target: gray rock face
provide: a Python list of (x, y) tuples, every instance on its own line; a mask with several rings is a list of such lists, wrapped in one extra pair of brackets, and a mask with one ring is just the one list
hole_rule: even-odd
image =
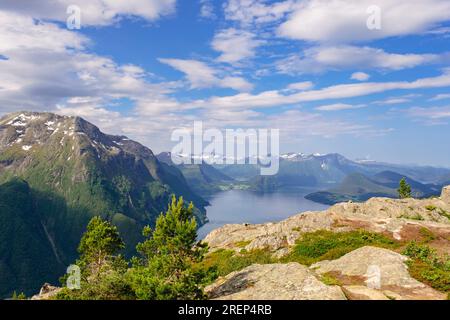
[(240, 271), (232, 273), (225, 277), (217, 281), (212, 285), (205, 289), (211, 299), (236, 300), (339, 300), (346, 300), (345, 296), (342, 291), (338, 286), (328, 286), (321, 282), (311, 270), (297, 263), (284, 264), (252, 265)]
[(330, 261), (321, 261), (311, 266), (312, 269), (319, 274), (329, 273), (335, 276), (344, 284), (354, 284), (363, 285), (372, 290), (372, 294), (367, 294), (368, 297), (373, 295), (373, 290), (377, 290), (379, 294), (387, 291), (395, 294), (394, 295), (384, 294), (389, 296), (393, 296), (397, 299), (434, 300), (446, 299), (445, 295), (414, 279), (409, 275), (406, 263), (407, 257), (386, 249), (367, 246), (351, 252), (336, 260)]
[(346, 296), (349, 300), (389, 300), (389, 298), (384, 294), (378, 290), (369, 288), (365, 286), (357, 285), (351, 285), (347, 286), (343, 286), (342, 289)]

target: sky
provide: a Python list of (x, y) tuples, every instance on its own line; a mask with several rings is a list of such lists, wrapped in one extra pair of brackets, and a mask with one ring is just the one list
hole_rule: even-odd
[[(20, 110), (57, 112), (61, 114), (82, 116), (108, 133), (125, 135), (150, 147), (154, 152), (169, 151), (176, 143), (169, 140), (173, 130), (193, 127), (194, 121), (203, 121), (205, 128), (269, 128), (280, 129), (280, 152), (327, 153), (338, 152), (352, 159), (369, 159), (388, 162), (430, 165), (450, 167), (450, 0), (287, 0), (275, 1), (253, 0), (32, 0), (0, 0), (0, 115)], [(67, 9), (74, 4), (80, 11), (80, 29), (69, 29), (67, 22), (74, 12)]]

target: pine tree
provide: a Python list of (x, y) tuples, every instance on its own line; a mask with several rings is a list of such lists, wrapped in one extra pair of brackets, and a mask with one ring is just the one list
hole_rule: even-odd
[(402, 178), (399, 184), (398, 193), (400, 199), (411, 198), (412, 196), (411, 191), (412, 193), (411, 186), (407, 183), (405, 178)]
[(127, 262), (119, 253), (125, 246), (116, 227), (98, 217), (93, 217), (89, 223), (86, 231), (82, 238), (78, 249), (80, 257), (76, 264), (81, 270), (81, 288), (78, 290), (70, 290), (66, 288), (58, 296), (59, 299), (75, 299), (106, 300), (133, 299), (135, 298), (125, 278), (128, 266)]
[(82, 270), (83, 273), (91, 277), (96, 277), (101, 273), (103, 268), (107, 267), (112, 265), (118, 254), (125, 246), (118, 232), (117, 227), (113, 226), (108, 222), (103, 220), (99, 217), (93, 217), (88, 225), (86, 233), (82, 237), (78, 250), (80, 254), (80, 258), (77, 264)]
[(195, 270), (194, 266), (202, 260), (207, 251), (207, 246), (201, 243), (197, 243), (197, 225), (194, 215), (194, 208), (192, 203), (186, 208), (181, 197), (178, 201), (174, 195), (166, 213), (159, 216), (154, 231), (149, 227), (145, 228), (143, 234), (147, 239), (136, 247), (142, 258), (134, 258), (133, 267), (130, 272), (131, 285), (138, 299), (162, 300), (171, 299), (200, 299), (204, 298), (202, 287), (209, 275), (206, 271)]

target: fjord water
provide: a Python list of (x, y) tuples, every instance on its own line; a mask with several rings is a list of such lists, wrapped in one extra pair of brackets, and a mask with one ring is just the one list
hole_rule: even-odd
[(198, 230), (199, 239), (203, 239), (209, 232), (226, 224), (239, 224), (248, 223), (252, 224), (270, 222), (277, 222), (304, 211), (319, 211), (327, 209), (329, 206), (313, 202), (303, 197), (314, 190), (301, 188), (295, 190), (271, 193), (259, 193), (242, 190), (235, 190), (225, 191), (215, 194), (209, 201), (211, 205), (206, 208), (209, 222), (203, 226)]

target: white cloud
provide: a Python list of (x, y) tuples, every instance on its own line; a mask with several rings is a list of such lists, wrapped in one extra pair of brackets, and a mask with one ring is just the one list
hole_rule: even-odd
[(311, 89), (315, 86), (314, 85), (311, 81), (303, 81), (305, 82), (301, 82), (293, 83), (289, 84), (286, 89), (289, 91), (303, 91)]
[(291, 139), (300, 140), (310, 136), (317, 136), (323, 138), (331, 138), (342, 135), (365, 136), (363, 137), (384, 135), (392, 131), (392, 128), (382, 129), (377, 129), (365, 124), (360, 123), (356, 123), (349, 121), (326, 117), (319, 113), (313, 113), (296, 110), (289, 110), (278, 115), (269, 116), (266, 120), (265, 128), (269, 124), (271, 128), (280, 128), (281, 135), (284, 141)]
[(263, 0), (229, 0), (224, 7), (225, 16), (228, 20), (240, 22), (243, 26), (254, 24), (264, 24), (278, 21), (292, 11), (297, 1), (293, 0), (278, 1), (278, 2), (270, 4)]
[(417, 121), (423, 122), (428, 125), (446, 125), (450, 119), (450, 106), (446, 106), (444, 107), (414, 107), (406, 110), (406, 114), (410, 117)]
[(206, 19), (215, 19), (216, 17), (215, 11), (214, 10), (214, 6), (211, 0), (200, 0), (200, 17)]
[(362, 72), (356, 72), (352, 74), (351, 77), (352, 80), (363, 81), (368, 81), (370, 79), (370, 75), (366, 73)]
[(232, 96), (212, 97), (206, 100), (200, 100), (187, 103), (191, 108), (219, 107), (228, 108), (264, 108), (276, 106), (290, 105), (302, 102), (331, 100), (365, 96), (373, 94), (386, 92), (394, 90), (411, 90), (450, 87), (450, 69), (446, 69), (442, 75), (434, 77), (423, 78), (413, 81), (383, 82), (371, 82), (335, 85), (321, 89), (305, 91), (292, 94), (284, 94), (280, 91), (276, 90), (266, 91), (256, 94), (242, 93)]
[(383, 105), (387, 105), (404, 104), (412, 102), (414, 98), (415, 99), (422, 97), (422, 95), (420, 94), (409, 94), (405, 95), (393, 97), (390, 97), (380, 101), (376, 101), (372, 102), (372, 104)]
[(326, 105), (317, 107), (316, 110), (323, 111), (334, 111), (347, 110), (358, 109), (366, 107), (367, 105), (362, 104), (358, 105), (345, 104), (341, 103), (337, 103), (337, 104)]
[(232, 64), (240, 62), (242, 60), (253, 57), (255, 54), (255, 49), (259, 46), (265, 43), (265, 41), (256, 39), (254, 34), (247, 31), (232, 28), (223, 30), (216, 34), (212, 42), (213, 49), (221, 53), (217, 60), (221, 62), (226, 62)]
[(200, 61), (194, 60), (170, 59), (165, 59), (161, 58), (159, 61), (172, 67), (173, 68), (178, 70), (185, 74), (191, 85), (191, 89), (216, 87), (231, 88), (240, 91), (248, 91), (252, 89), (252, 85), (242, 78), (238, 77), (225, 77), (219, 78), (218, 71), (212, 68), (205, 63)]
[(387, 99), (383, 101), (379, 102), (379, 104), (393, 105), (396, 104), (403, 104), (411, 102), (411, 100), (407, 98), (390, 98), (392, 99)]
[(170, 14), (175, 11), (176, 0), (128, 0), (124, 1), (110, 0), (41, 0), (37, 1), (21, 0), (2, 0), (0, 3), (0, 10), (18, 13), (31, 16), (37, 19), (45, 19), (65, 22), (69, 16), (66, 9), (71, 5), (77, 5), (81, 10), (81, 19), (82, 25), (91, 26), (96, 25), (103, 26), (112, 24), (122, 17), (129, 16), (136, 16), (151, 21), (155, 20), (164, 15)]
[(89, 53), (85, 50), (90, 41), (84, 36), (78, 33), (65, 30), (53, 23), (43, 22), (36, 23), (32, 17), (10, 12), (0, 11), (0, 51), (7, 59), (0, 59), (0, 98), (1, 112), (7, 112), (21, 109), (38, 110), (52, 110), (57, 105), (66, 106), (72, 108), (89, 106), (94, 109), (104, 105), (110, 105), (119, 99), (128, 99), (132, 101), (168, 100), (167, 95), (180, 84), (174, 82), (160, 83), (151, 83), (147, 80), (148, 74), (140, 66), (116, 64), (112, 59)]
[(10, 50), (43, 50), (57, 52), (64, 52), (69, 48), (78, 49), (82, 49), (90, 42), (87, 38), (77, 33), (62, 29), (54, 24), (42, 22), (37, 23), (30, 17), (2, 11), (0, 11), (0, 52), (7, 57)]
[(439, 94), (430, 99), (430, 101), (438, 101), (443, 100), (450, 99), (450, 94)]
[(279, 60), (276, 64), (279, 71), (286, 74), (297, 74), (318, 73), (333, 70), (371, 69), (396, 70), (411, 68), (428, 63), (433, 63), (441, 61), (441, 56), (433, 54), (396, 54), (383, 51), (385, 50), (368, 47), (360, 47), (344, 45), (342, 46), (323, 46), (308, 48), (301, 54), (294, 54), (285, 59)]
[[(289, 19), (280, 26), (278, 30), (279, 35), (292, 39), (303, 40), (325, 43), (346, 43), (358, 41), (367, 41), (389, 37), (400, 36), (421, 33), (431, 29), (450, 18), (450, 2), (446, 0), (337, 0), (330, 1), (318, 0), (306, 0), (301, 2)], [(381, 30), (369, 30), (366, 23), (369, 17), (368, 8), (375, 5), (381, 9)]]

